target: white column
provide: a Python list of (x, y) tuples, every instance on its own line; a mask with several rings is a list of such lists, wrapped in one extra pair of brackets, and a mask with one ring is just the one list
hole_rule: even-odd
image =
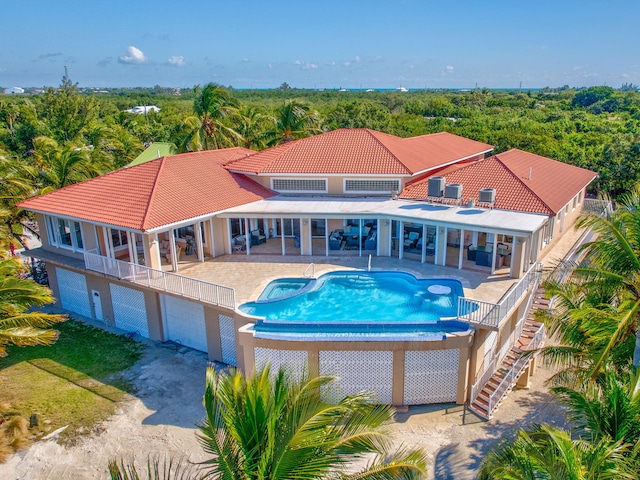
[(399, 239), (398, 237), (399, 245), (398, 244), (399, 251), (399, 259), (403, 259), (404, 251), (404, 222), (400, 220), (399, 225)]
[(211, 254), (214, 259), (216, 257), (215, 242), (214, 237), (213, 220), (211, 217), (208, 221), (210, 238), (211, 246)]
[(458, 269), (462, 269), (464, 245), (464, 237), (465, 231), (462, 229), (460, 229), (460, 239), (459, 258), (459, 262)]
[(233, 241), (232, 234), (231, 224), (231, 220), (232, 219), (228, 218), (226, 219), (227, 223), (227, 237), (228, 249), (228, 253), (233, 253), (233, 246), (232, 239)]
[(427, 228), (426, 224), (423, 224), (422, 228), (421, 257), (421, 263), (426, 263), (426, 256), (427, 234)]
[(494, 274), (496, 270), (497, 250), (497, 234), (493, 234), (493, 246), (492, 259), (491, 274)]
[(359, 249), (359, 256), (362, 256), (362, 240), (363, 220), (361, 217), (359, 220), (359, 233), (358, 237)]
[(203, 247), (202, 230), (202, 222), (197, 222), (195, 225), (195, 235), (196, 245), (197, 257), (200, 262), (204, 262), (204, 252)]
[(106, 257), (114, 258), (112, 242), (110, 232), (110, 228), (107, 227), (103, 227), (102, 229), (105, 248), (105, 252), (102, 253)]
[(286, 255), (285, 241), (284, 228), (284, 220), (282, 217), (280, 220), (280, 230), (281, 240), (282, 256)]
[(170, 246), (172, 269), (175, 272), (179, 271), (178, 270), (178, 261), (176, 253), (177, 253), (176, 242), (174, 231), (174, 229), (172, 229), (168, 232), (170, 236)]
[(137, 264), (137, 253), (136, 244), (135, 233), (127, 231), (126, 233), (128, 244), (129, 257), (130, 261), (128, 262)]
[(446, 266), (447, 254), (448, 244), (447, 246), (448, 236), (448, 227), (444, 227), (444, 241), (442, 242), (444, 247), (444, 251), (442, 257), (442, 266)]
[(245, 217), (244, 222), (244, 234), (245, 238), (246, 254), (250, 256), (250, 244), (249, 223), (249, 219)]
[(325, 256), (329, 256), (329, 239), (328, 224), (328, 220), (329, 219), (325, 218)]

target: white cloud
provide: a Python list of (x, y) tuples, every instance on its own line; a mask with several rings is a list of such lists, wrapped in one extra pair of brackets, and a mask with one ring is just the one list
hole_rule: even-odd
[(168, 64), (173, 66), (182, 67), (186, 65), (186, 62), (183, 56), (171, 56), (167, 61)]
[(127, 49), (128, 55), (122, 56), (118, 58), (118, 62), (126, 64), (141, 64), (146, 62), (147, 58), (142, 51), (134, 46), (128, 46)]
[(326, 65), (331, 66), (335, 66), (336, 64), (336, 62), (334, 61), (329, 61), (331, 62), (326, 62)]
[(351, 63), (350, 61), (346, 61), (342, 62), (342, 65), (346, 67), (348, 67), (352, 64)]
[(318, 67), (318, 65), (313, 63), (306, 63), (302, 68), (302, 70), (306, 70), (317, 69)]
[(356, 63), (359, 63), (361, 60), (360, 56), (357, 55), (355, 56), (353, 61)]
[(241, 59), (242, 63), (249, 63), (251, 60), (247, 57), (245, 57)]
[(273, 66), (270, 62), (268, 65), (267, 63), (267, 67), (270, 69), (274, 68), (273, 67)]
[(292, 63), (295, 65), (303, 65), (304, 63), (304, 62), (300, 60), (296, 60)]
[(445, 67), (446, 74), (447, 73), (453, 73), (454, 69), (454, 67), (449, 65)]

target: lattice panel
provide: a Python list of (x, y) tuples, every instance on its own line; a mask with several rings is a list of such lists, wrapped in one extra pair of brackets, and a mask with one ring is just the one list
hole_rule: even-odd
[(86, 279), (85, 275), (56, 267), (55, 269), (60, 297), (60, 302), (63, 309), (73, 312), (88, 318), (92, 318), (89, 296), (87, 289)]
[(492, 359), (495, 354), (498, 336), (498, 332), (492, 331), (487, 337), (485, 341), (485, 346), (483, 364), (483, 373), (489, 368)]
[(280, 368), (285, 369), (294, 380), (299, 380), (307, 369), (308, 355), (307, 351), (283, 350), (272, 349), (260, 347), (254, 349), (256, 371), (261, 370), (269, 362), (271, 371), (274, 375)]
[(337, 377), (337, 381), (332, 384), (323, 394), (327, 401), (336, 402), (347, 395), (356, 394), (364, 391), (373, 392), (381, 403), (392, 404), (393, 364), (393, 351), (319, 351), (319, 370), (321, 375), (328, 375)]
[(404, 398), (403, 404), (408, 405), (451, 402), (456, 402), (458, 384), (459, 354), (459, 349), (451, 349), (447, 350), (419, 351), (405, 351)]
[(165, 317), (166, 335), (167, 339), (188, 347), (205, 352), (208, 352), (207, 336), (204, 315), (204, 308), (202, 304), (169, 295), (163, 295), (163, 312)]
[(237, 366), (236, 341), (236, 334), (234, 326), (234, 318), (224, 315), (218, 314), (222, 354), (222, 362), (229, 365)]
[(115, 284), (109, 284), (112, 302), (115, 326), (120, 329), (130, 332), (134, 332), (146, 338), (149, 337), (148, 325), (144, 293), (141, 291), (125, 287)]

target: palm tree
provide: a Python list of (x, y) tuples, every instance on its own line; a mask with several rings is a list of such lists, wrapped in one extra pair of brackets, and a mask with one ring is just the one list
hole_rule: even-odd
[(237, 104), (230, 96), (227, 90), (214, 84), (210, 83), (201, 90), (197, 87), (194, 89), (196, 94), (193, 107), (194, 115), (187, 118), (184, 122), (189, 132), (183, 142), (183, 149), (195, 151), (214, 149), (233, 146), (242, 140), (241, 136), (228, 124), (237, 114)]
[(6, 356), (6, 344), (13, 344), (19, 346), (50, 345), (57, 340), (59, 332), (47, 328), (54, 324), (66, 320), (66, 315), (47, 314), (35, 311), (29, 311), (32, 307), (45, 305), (54, 302), (50, 289), (20, 277), (25, 272), (19, 261), (15, 259), (0, 260), (0, 356)]
[(34, 141), (34, 156), (40, 169), (40, 175), (43, 188), (40, 193), (44, 194), (62, 187), (88, 179), (104, 173), (100, 165), (89, 162), (88, 150), (70, 145), (60, 147), (56, 141), (47, 137), (37, 137)]
[(310, 135), (322, 132), (317, 112), (312, 111), (307, 105), (295, 100), (288, 100), (278, 109), (274, 118), (274, 123), (273, 128), (265, 133), (265, 137), (268, 138), (268, 146), (272, 146), (293, 141), (293, 140), (310, 136)]
[[(213, 456), (202, 464), (203, 470), (191, 478), (213, 478), (218, 480), (341, 479), (395, 479), (406, 480), (426, 478), (426, 454), (420, 450), (400, 450), (393, 454), (388, 454), (391, 446), (389, 425), (393, 417), (393, 407), (374, 404), (372, 396), (365, 394), (348, 396), (333, 406), (322, 401), (321, 393), (330, 386), (332, 379), (324, 376), (310, 378), (305, 375), (297, 382), (283, 370), (273, 374), (268, 366), (254, 376), (246, 377), (236, 371), (217, 373), (211, 368), (207, 370), (204, 400), (206, 415), (204, 422), (199, 427), (199, 439), (205, 451)], [(122, 463), (111, 462), (112, 479), (138, 478), (134, 469)], [(357, 472), (347, 468), (352, 461), (365, 459), (369, 462)], [(165, 469), (163, 478), (187, 478)], [(149, 478), (162, 478), (160, 474)]]
[(628, 449), (619, 442), (613, 442), (606, 439), (596, 443), (591, 443), (580, 439), (574, 440), (569, 432), (546, 425), (538, 425), (527, 431), (521, 430), (514, 441), (506, 441), (487, 454), (482, 462), (478, 477), (479, 480), (498, 480), (508, 479), (512, 480), (557, 479), (575, 480), (636, 479), (637, 475), (633, 459), (626, 455)]
[(256, 106), (246, 105), (240, 108), (236, 130), (242, 138), (241, 146), (250, 149), (254, 148), (261, 149), (265, 147), (264, 127), (268, 117), (259, 110)]
[(590, 377), (595, 378), (607, 363), (612, 362), (619, 369), (623, 369), (631, 363), (635, 351), (634, 365), (640, 365), (640, 183), (628, 194), (620, 197), (617, 210), (601, 216), (590, 214), (579, 219), (577, 226), (591, 229), (595, 235), (595, 239), (582, 245), (581, 251), (584, 255), (583, 263), (577, 266), (564, 264), (559, 266), (570, 271), (567, 281), (552, 279), (545, 282), (545, 288), (559, 299), (559, 308), (546, 319), (552, 333), (560, 333), (560, 342), (566, 345), (555, 349), (545, 349), (546, 353), (573, 363), (575, 373), (586, 368)]

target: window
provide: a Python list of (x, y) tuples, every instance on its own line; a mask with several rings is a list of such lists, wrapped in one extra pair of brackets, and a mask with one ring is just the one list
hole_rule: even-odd
[(84, 249), (84, 245), (82, 229), (80, 222), (51, 216), (45, 216), (45, 222), (50, 245), (62, 248), (71, 249), (75, 251)]
[(394, 191), (399, 192), (400, 188), (400, 184), (399, 180), (375, 180), (345, 179), (344, 190), (345, 192), (358, 193), (381, 192), (388, 193)]
[(114, 248), (126, 246), (128, 243), (128, 237), (125, 231), (114, 229), (110, 229), (111, 231), (112, 244)]
[(274, 178), (272, 181), (272, 189), (279, 192), (327, 192), (327, 183), (326, 179), (294, 179)]

